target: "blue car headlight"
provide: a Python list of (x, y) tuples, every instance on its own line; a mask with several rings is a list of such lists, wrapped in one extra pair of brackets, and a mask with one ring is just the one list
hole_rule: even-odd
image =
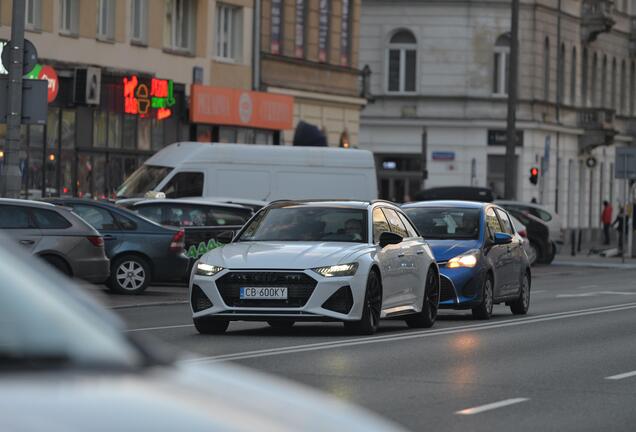
[(447, 262), (446, 267), (451, 269), (456, 268), (474, 268), (477, 264), (480, 254), (480, 250), (474, 249), (452, 258)]

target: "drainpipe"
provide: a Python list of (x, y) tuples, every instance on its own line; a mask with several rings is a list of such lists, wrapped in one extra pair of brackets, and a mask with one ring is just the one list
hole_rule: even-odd
[[(557, 32), (557, 54), (558, 58), (563, 54), (563, 57), (557, 63), (563, 69), (559, 72), (559, 76), (563, 78), (560, 83), (562, 87), (557, 93), (556, 118), (557, 127), (561, 125), (560, 116), (560, 111), (562, 102), (562, 98), (565, 91), (564, 85), (565, 81), (565, 53), (561, 52), (561, 39), (562, 35), (561, 20), (561, 6), (562, 0), (558, 0), (558, 7)], [(555, 197), (555, 213), (559, 214), (559, 193), (560, 159), (560, 133), (557, 129), (556, 136), (556, 165), (555, 174), (556, 178)], [(574, 100), (574, 94), (569, 96)], [(574, 90), (576, 93), (576, 86)]]
[(252, 88), (257, 91), (260, 90), (260, 64), (261, 30), (261, 0), (254, 0), (253, 15), (253, 26), (252, 71)]

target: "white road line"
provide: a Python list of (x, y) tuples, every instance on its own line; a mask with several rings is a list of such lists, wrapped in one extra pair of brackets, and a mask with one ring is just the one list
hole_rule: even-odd
[(194, 327), (194, 325), (192, 324), (187, 324), (183, 325), (177, 325), (167, 326), (151, 327), (143, 328), (131, 329), (125, 330), (128, 332), (133, 332), (148, 331), (159, 330), (170, 329), (179, 328)]
[(633, 372), (629, 372), (611, 376), (605, 378), (605, 379), (610, 380), (619, 380), (636, 376), (636, 371), (631, 371)]
[(508, 399), (497, 402), (457, 411), (456, 414), (461, 415), (472, 415), (504, 407), (528, 401), (528, 398), (511, 398), (513, 399)]
[(196, 358), (182, 361), (188, 363), (211, 362), (237, 360), (321, 350), (371, 344), (385, 342), (390, 342), (452, 334), (470, 331), (488, 330), (543, 322), (625, 310), (636, 309), (636, 302), (619, 305), (607, 306), (582, 310), (541, 315), (500, 322), (487, 323), (453, 327), (445, 329), (428, 330), (390, 335), (340, 340), (335, 341), (275, 348)]
[(547, 291), (545, 290), (532, 290), (531, 292), (532, 294), (543, 293)]

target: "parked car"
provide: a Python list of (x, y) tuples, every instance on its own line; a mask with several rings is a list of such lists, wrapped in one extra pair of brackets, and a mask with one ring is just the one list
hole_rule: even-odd
[(373, 154), (366, 150), (313, 147), (228, 144), (207, 144), (195, 142), (182, 142), (167, 146), (151, 157), (126, 180), (117, 191), (117, 200), (145, 197), (147, 192), (162, 192), (167, 198), (228, 196), (237, 199), (272, 201), (282, 199), (362, 199), (371, 200), (377, 198), (377, 181)]
[(241, 205), (214, 202), (201, 198), (189, 198), (185, 199), (160, 199), (139, 201), (131, 206), (130, 210), (161, 225), (185, 229), (185, 245), (186, 255), (192, 259), (197, 259), (206, 252), (220, 246), (218, 235), (224, 233), (231, 234), (228, 240), (252, 217), (253, 213), (252, 209)]
[(554, 260), (556, 253), (556, 248), (555, 243), (551, 240), (549, 227), (542, 220), (531, 215), (514, 209), (509, 209), (508, 213), (515, 217), (526, 226), (527, 233), (531, 251), (529, 256), (536, 255), (536, 263), (543, 264), (549, 264)]
[(532, 247), (528, 238), (527, 230), (525, 225), (521, 223), (518, 219), (509, 213), (510, 218), (513, 224), (514, 229), (522, 238), (524, 251), (525, 251), (529, 261), (530, 265), (534, 265), (537, 258), (537, 254), (536, 249)]
[(50, 199), (51, 202), (69, 207), (102, 234), (105, 242), (106, 253), (111, 263), (109, 286), (115, 292), (129, 294), (138, 294), (144, 291), (151, 282), (181, 282), (187, 279), (187, 272), (189, 268), (189, 261), (184, 252), (185, 231), (162, 226), (126, 210), (106, 202), (74, 198), (67, 199)]
[(389, 202), (333, 201), (284, 201), (274, 203), (260, 211), (243, 228), (231, 243), (207, 253), (197, 262), (190, 283), (190, 297), (195, 327), (202, 333), (223, 333), (231, 320), (267, 321), (272, 327), (290, 327), (297, 321), (339, 321), (356, 334), (373, 334), (382, 318), (402, 317), (410, 327), (431, 327), (435, 322), (439, 300), (439, 272), (430, 248), (400, 209)]
[(0, 230), (17, 242), (26, 251), (41, 258), (59, 271), (69, 276), (75, 277), (96, 283), (103, 283), (109, 276), (110, 264), (105, 252), (103, 237), (91, 226), (68, 209), (50, 204), (35, 201), (6, 199), (0, 199)]
[(215, 431), (220, 432), (257, 430), (289, 432), (306, 431), (397, 432), (402, 429), (361, 409), (304, 387), (229, 364), (205, 364), (179, 359), (155, 342), (148, 344), (125, 332), (125, 326), (114, 314), (97, 304), (66, 278), (33, 259), (0, 246), (0, 314), (4, 325), (0, 325), (0, 417), (3, 431), (38, 432), (42, 431), (93, 432), (127, 431), (152, 432), (184, 431), (193, 432)]
[(418, 201), (445, 200), (459, 200), (483, 202), (491, 202), (495, 199), (491, 189), (480, 187), (458, 186), (452, 186), (450, 187), (437, 187), (425, 189), (420, 191), (415, 194), (415, 200)]
[(440, 308), (471, 309), (475, 319), (490, 319), (494, 304), (505, 303), (509, 306), (513, 314), (526, 314), (529, 308), (531, 279), (530, 265), (523, 249), (521, 236), (515, 231), (507, 212), (500, 207), (492, 204), (463, 201), (430, 201), (403, 205), (404, 212), (409, 216), (431, 247), (441, 273), (441, 291)]
[(563, 246), (565, 238), (565, 231), (562, 227), (560, 216), (545, 206), (537, 204), (513, 201), (498, 200), (494, 202), (507, 210), (516, 210), (528, 214), (541, 220), (549, 227), (549, 233), (551, 242), (554, 243), (553, 247), (556, 253)]

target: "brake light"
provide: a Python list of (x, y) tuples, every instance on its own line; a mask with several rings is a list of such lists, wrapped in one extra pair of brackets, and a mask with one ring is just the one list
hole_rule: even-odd
[(92, 244), (96, 247), (103, 247), (104, 245), (104, 240), (102, 236), (87, 236), (87, 238), (91, 244)]
[(170, 251), (175, 252), (181, 252), (185, 247), (185, 231), (182, 229), (177, 232), (174, 235), (171, 241), (170, 246)]
[(527, 234), (526, 230), (522, 230), (518, 231), (518, 233), (521, 237), (526, 238), (527, 238)]

